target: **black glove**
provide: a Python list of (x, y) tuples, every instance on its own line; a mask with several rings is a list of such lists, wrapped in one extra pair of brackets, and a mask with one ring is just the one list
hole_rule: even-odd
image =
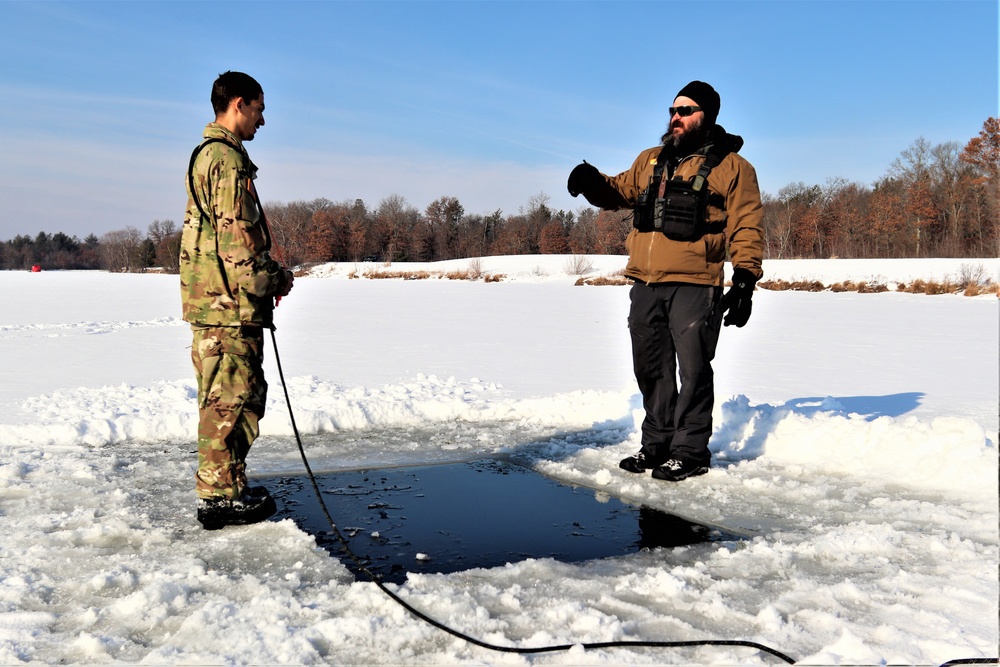
[(580, 194), (585, 194), (604, 184), (604, 179), (596, 167), (587, 163), (584, 161), (573, 169), (569, 176), (567, 186), (570, 195), (576, 197)]
[(742, 268), (736, 268), (733, 273), (732, 286), (723, 296), (720, 303), (722, 312), (726, 314), (723, 321), (725, 326), (735, 325), (742, 328), (750, 318), (752, 307), (752, 297), (757, 279), (750, 271)]
[(631, 207), (630, 203), (622, 196), (596, 168), (585, 161), (572, 170), (568, 180), (567, 187), (569, 192), (574, 198), (581, 193), (591, 205), (604, 210), (617, 210)]

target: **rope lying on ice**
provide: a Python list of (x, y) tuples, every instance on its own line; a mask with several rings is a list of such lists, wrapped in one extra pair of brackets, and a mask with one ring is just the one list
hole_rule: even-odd
[(581, 646), (585, 649), (599, 649), (621, 647), (659, 647), (738, 646), (752, 648), (772, 655), (790, 664), (795, 664), (794, 660), (775, 650), (754, 642), (738, 640), (647, 641), (637, 640), (568, 644), (532, 647), (500, 646), (470, 636), (446, 625), (415, 608), (386, 586), (378, 575), (370, 570), (362, 559), (353, 553), (329, 512), (307, 458), (293, 414), (292, 407), (279, 356), (273, 328), (271, 334), (275, 360), (287, 405), (292, 427), (300, 454), (311, 484), (324, 516), (331, 527), (334, 536), (344, 551), (360, 571), (364, 572), (381, 591), (417, 618), (445, 632), (474, 645), (494, 651), (521, 654), (532, 654), (570, 650), (575, 646)]
[[(272, 345), (276, 363), (286, 402), (293, 431), (300, 454), (314, 492), (324, 515), (342, 549), (361, 571), (365, 573), (380, 590), (414, 616), (440, 630), (469, 643), (493, 651), (520, 654), (533, 654), (571, 650), (575, 646), (581, 646), (584, 650), (615, 648), (667, 648), (717, 646), (731, 646), (752, 648), (776, 657), (789, 664), (795, 664), (795, 660), (776, 650), (755, 642), (738, 640), (647, 641), (643, 640), (632, 640), (567, 644), (532, 647), (500, 646), (475, 638), (448, 626), (415, 608), (386, 586), (378, 575), (369, 569), (362, 558), (358, 557), (350, 548), (347, 540), (342, 536), (325, 503), (322, 494), (307, 458), (294, 417), (290, 397), (280, 361), (274, 329), (271, 329)], [(951, 660), (944, 665), (977, 664), (998, 664), (997, 658)]]

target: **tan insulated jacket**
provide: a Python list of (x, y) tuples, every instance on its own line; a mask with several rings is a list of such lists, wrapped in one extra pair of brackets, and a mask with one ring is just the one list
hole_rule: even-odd
[[(625, 240), (629, 255), (625, 276), (647, 283), (682, 283), (723, 286), (723, 266), (728, 251), (733, 267), (746, 269), (759, 279), (762, 275), (763, 234), (761, 222), (762, 212), (761, 198), (755, 170), (750, 163), (735, 152), (742, 146), (742, 139), (726, 133), (717, 125), (712, 140), (730, 142), (732, 150), (709, 174), (707, 181), (709, 189), (706, 217), (708, 231), (702, 237), (690, 242), (673, 240), (658, 231), (643, 232), (633, 229)], [(630, 169), (614, 177), (604, 176), (611, 188), (621, 196), (621, 201), (601, 202), (603, 208), (631, 208), (649, 184), (662, 146), (644, 150), (636, 159)], [(683, 158), (671, 176), (692, 180), (704, 160), (706, 148), (698, 153)], [(668, 169), (663, 169), (664, 178), (668, 178)]]

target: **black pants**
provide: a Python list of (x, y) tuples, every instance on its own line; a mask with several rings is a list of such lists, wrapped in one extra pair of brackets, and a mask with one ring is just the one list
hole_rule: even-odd
[(645, 415), (641, 430), (642, 453), (658, 465), (671, 458), (709, 466), (711, 456), (708, 445), (712, 430), (712, 411), (714, 403), (714, 376), (711, 364), (715, 354), (721, 323), (719, 304), (722, 288), (681, 284), (650, 285), (635, 283), (631, 289), (631, 305), (629, 320), (635, 376), (642, 396)]

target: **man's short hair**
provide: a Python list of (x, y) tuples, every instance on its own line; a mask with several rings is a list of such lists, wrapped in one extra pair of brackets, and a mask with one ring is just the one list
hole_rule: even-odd
[(247, 103), (259, 98), (263, 92), (262, 87), (253, 77), (241, 72), (228, 71), (220, 75), (215, 81), (212, 89), (211, 100), (214, 112), (218, 115), (224, 113), (228, 108), (232, 99), (241, 98)]

